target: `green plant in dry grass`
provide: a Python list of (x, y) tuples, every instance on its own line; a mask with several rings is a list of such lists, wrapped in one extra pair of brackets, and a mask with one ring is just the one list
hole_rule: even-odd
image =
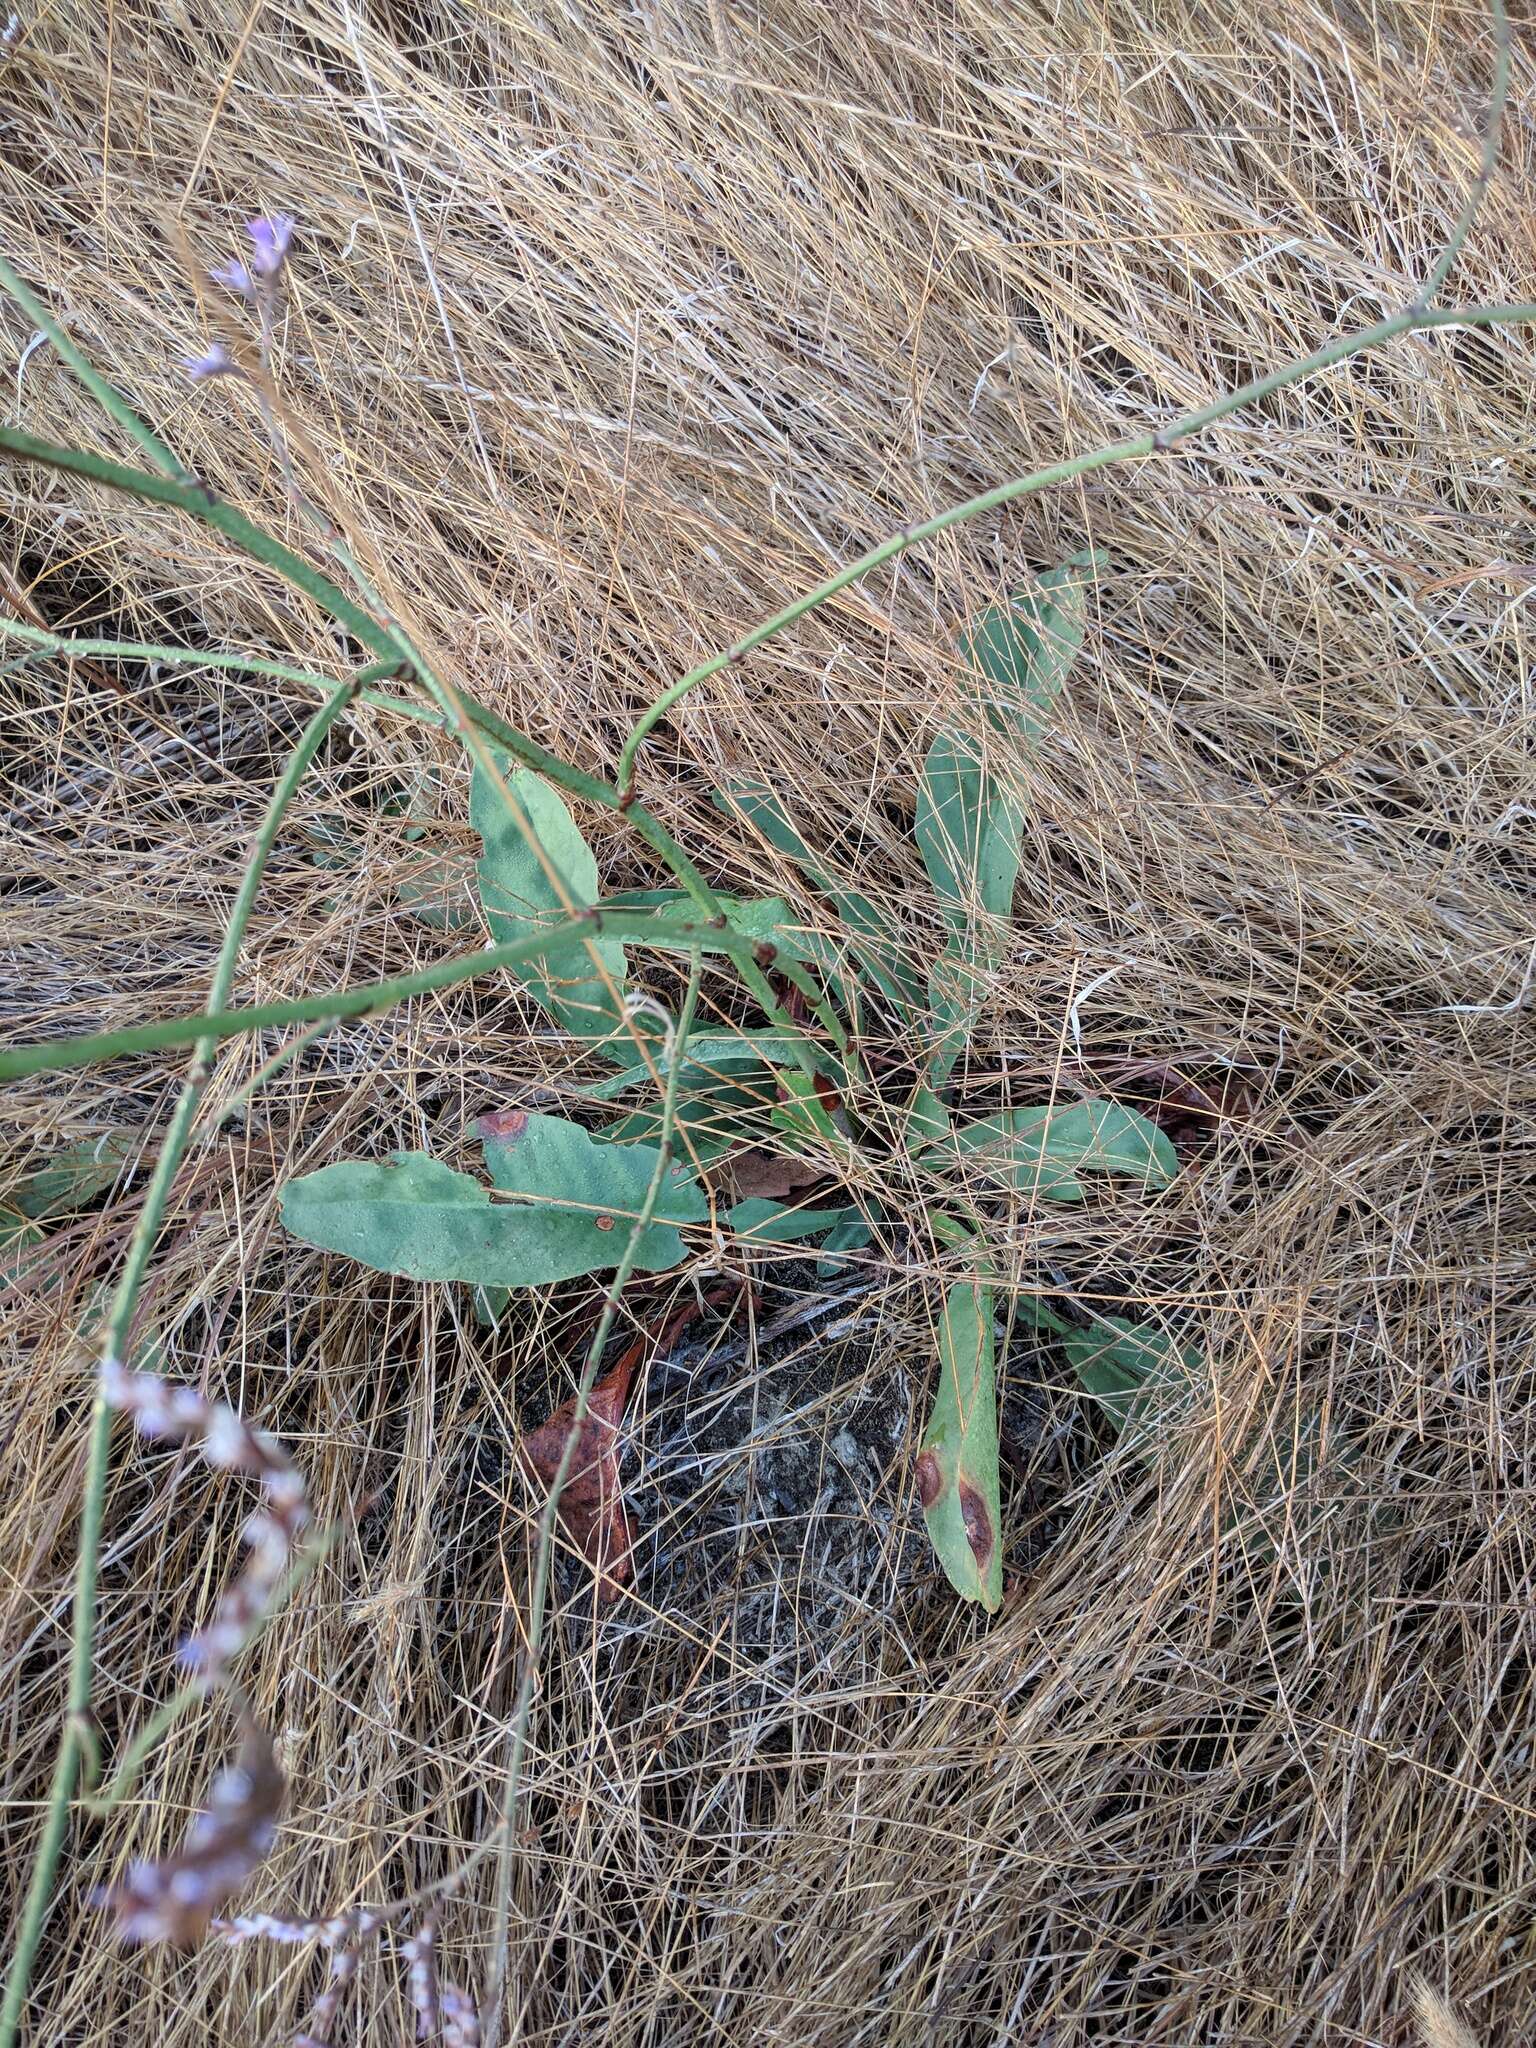
[[(214, 1045), (265, 1028), (303, 1026), (262, 1070), (267, 1076), (332, 1023), (502, 969), (515, 971), (576, 1039), (623, 1056), (623, 1072), (591, 1091), (595, 1103), (617, 1100), (644, 1075), (662, 1101), (595, 1133), (555, 1117), (502, 1128), (485, 1153), (495, 1192), (435, 1161), (340, 1166), (288, 1190), (291, 1225), (381, 1261), (490, 1289), (613, 1268), (540, 1523), (522, 1675), (509, 1731), (503, 1824), (438, 1891), (511, 1836), (541, 1642), (555, 1518), (625, 1280), (639, 1265), (672, 1263), (684, 1229), (721, 1226), (708, 1140), (692, 1138), (694, 1098), (717, 1087), (764, 1098), (750, 1131), (784, 1155), (813, 1150), (853, 1185), (862, 1144), (902, 1147), (929, 1193), (928, 1227), (961, 1269), (939, 1312), (940, 1387), (918, 1470), (935, 1544), (960, 1590), (995, 1605), (998, 1588), (993, 1306), (984, 1215), (949, 1175), (959, 1161), (1049, 1201), (1080, 1199), (1082, 1172), (1132, 1173), (1153, 1187), (1171, 1171), (1156, 1132), (1116, 1105), (1045, 1105), (956, 1124), (942, 1097), (970, 1028), (1019, 860), (1023, 822), (992, 766), (999, 745), (1028, 744), (1065, 671), (1072, 633), (1042, 634), (1039, 607), (1066, 602), (1082, 563), (973, 628), (971, 664), (986, 685), (1025, 685), (981, 698), (924, 762), (917, 831), (949, 936), (923, 972), (867, 901), (820, 870), (768, 788), (752, 783), (721, 791), (721, 802), (798, 860), (842, 916), (847, 942), (830, 954), (781, 915), (782, 905), (722, 900), (636, 794), (643, 740), (686, 694), (908, 548), (1012, 501), (1110, 465), (1159, 456), (1239, 409), (1401, 334), (1536, 320), (1536, 304), (1435, 308), (1495, 163), (1509, 68), (1508, 21), (1494, 0), (1498, 58), (1480, 169), (1450, 240), (1412, 303), (1159, 428), (1021, 476), (893, 535), (666, 688), (633, 727), (610, 782), (560, 760), (443, 678), (383, 608), (346, 541), (297, 491), (275, 423), (268, 419), (293, 503), (314, 529), (314, 546), (299, 552), (212, 494), (86, 358), (3, 258), (0, 282), (151, 466), (142, 469), (0, 426), (0, 451), (172, 508), (224, 535), (255, 569), (275, 573), (323, 610), (353, 645), (344, 684), (273, 658), (66, 639), (17, 620), (0, 621), (0, 634), (51, 652), (244, 668), (312, 690), (323, 699), (279, 780), (230, 915), (205, 1013), (0, 1054), (0, 1079), (161, 1047), (188, 1046), (192, 1055), (100, 1333), (101, 1370), (89, 1428), (67, 1715), (0, 2018), (0, 2048), (16, 2042), (74, 1797), (95, 1788), (100, 1762), (91, 1709), (105, 1480), (114, 1411), (155, 1433), (199, 1437), (211, 1463), (257, 1478), (268, 1497), (247, 1567), (195, 1655), (196, 1676), (131, 1743), (104, 1796), (121, 1798), (149, 1747), (208, 1684), (232, 1685), (231, 1663), (306, 1562), (303, 1489), (278, 1447), (231, 1412), (124, 1366), (135, 1310), (173, 1182), (198, 1119)], [(288, 804), (337, 717), (378, 705), (444, 726), (471, 756), (492, 944), (391, 981), (236, 1010), (228, 1008), (240, 943)], [(269, 1839), (280, 1794), (262, 1738), (248, 1730), (246, 1759), (217, 1788), (177, 1857), (130, 1872), (113, 1901), (129, 1931), (182, 1939), (207, 1928)], [(307, 2038), (325, 2038), (364, 1934), (410, 1913), (412, 1990), (422, 2022), (446, 2041), (474, 2039), (474, 2009), (432, 1972), (431, 1896), (311, 1922), (226, 1921), (226, 1938), (314, 1939), (331, 1954), (332, 1972)], [(1182, 1400), (1198, 1361), (1156, 1336), (1104, 1318), (1093, 1331), (1067, 1326), (1037, 1300), (1034, 1319), (1061, 1340), (1079, 1377), (1134, 1442), (1155, 1436), (1166, 1393)], [(603, 904), (564, 796), (623, 815), (677, 879), (673, 891)], [(858, 1056), (862, 1007), (879, 1002), (929, 1044), (895, 1120)], [(259, 316), (263, 356), (292, 223), (253, 222), (250, 260), (221, 274)], [(630, 1001), (628, 947), (681, 952), (690, 962), (687, 993), (675, 1018)], [(762, 1021), (696, 1039), (692, 1024), (706, 962), (728, 961)], [(804, 1209), (760, 1194), (730, 1204), (724, 1220), (748, 1243), (799, 1236)], [(499, 2028), (513, 1862), (502, 1854), (487, 2028)], [(806, 1233), (845, 1257), (873, 1219), (846, 1202)], [(8, 1199), (6, 1236), (23, 1240), (53, 1205), (32, 1180)], [(188, 367), (199, 377), (232, 374), (229, 356), (215, 351)]]
[[(747, 990), (720, 1000), (748, 1019), (735, 1035), (712, 1028), (681, 1040), (663, 1057), (679, 1083), (676, 1117), (685, 1157), (672, 1168), (632, 1256), (637, 1270), (663, 1271), (687, 1257), (684, 1229), (723, 1226), (737, 1246), (833, 1241), (839, 1259), (868, 1246), (876, 1225), (858, 1197), (894, 1141), (913, 1174), (923, 1222), (975, 1267), (938, 1305), (939, 1390), (916, 1473), (929, 1531), (953, 1587), (990, 1610), (1000, 1605), (1003, 1557), (990, 1287), (983, 1219), (962, 1197), (1083, 1202), (1089, 1177), (1121, 1174), (1152, 1190), (1168, 1185), (1178, 1167), (1171, 1141), (1139, 1112), (1098, 1098), (1012, 1109), (955, 1123), (944, 1098), (1005, 945), (1026, 822), (1006, 771), (1044, 729), (1081, 645), (1091, 557), (1079, 557), (986, 613), (963, 638), (972, 689), (966, 717), (931, 743), (916, 796), (915, 834), (948, 939), (930, 961), (865, 899), (844, 891), (844, 940), (798, 930), (783, 900), (724, 899), (720, 915), (757, 949), (757, 965), (814, 992), (826, 1032), (779, 1031), (751, 1016)], [(643, 1106), (591, 1131), (571, 1119), (518, 1108), (481, 1121), (480, 1144), (490, 1186), (420, 1152), (334, 1163), (287, 1186), (282, 1216), (296, 1237), (385, 1273), (503, 1293), (608, 1270), (660, 1157)], [(606, 917), (595, 856), (554, 784), (494, 752), (473, 773), (470, 815), (484, 845), (476, 874), (485, 920), (496, 943), (535, 942), (574, 901)], [(557, 938), (515, 971), (557, 1025), (623, 1070), (589, 1092), (607, 1102), (651, 1087), (661, 1050), (654, 1018), (632, 985), (622, 940)], [(819, 880), (822, 873), (784, 806), (755, 779), (720, 791), (719, 799)], [(894, 1101), (866, 1070), (858, 1045), (876, 1011), (883, 1040), (928, 1049)], [(654, 914), (653, 942), (688, 908), (681, 889), (616, 899)], [(1120, 1370), (1134, 1376), (1147, 1352), (1132, 1339), (1118, 1344)], [(759, 1188), (742, 1193), (736, 1161), (746, 1160)], [(1067, 1330), (1037, 1298), (1036, 1320)]]

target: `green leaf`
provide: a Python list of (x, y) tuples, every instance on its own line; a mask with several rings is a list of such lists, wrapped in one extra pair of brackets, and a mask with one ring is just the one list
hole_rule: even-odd
[[(703, 1162), (739, 1143), (761, 1141), (773, 1100), (773, 1077), (762, 1067), (751, 1068), (737, 1078), (687, 1066), (680, 1075), (676, 1114), (676, 1128)], [(659, 1140), (663, 1118), (662, 1104), (655, 1101), (639, 1106), (600, 1133), (607, 1142), (622, 1145)]]
[[(692, 1035), (683, 1049), (684, 1069), (679, 1082), (680, 1088), (715, 1079), (743, 1082), (759, 1076), (771, 1101), (773, 1083), (765, 1068), (795, 1063), (795, 1045), (809, 1043), (798, 1034), (754, 1029), (728, 1036)], [(637, 1086), (654, 1086), (653, 1067), (639, 1061), (619, 1073), (578, 1091), (586, 1101), (611, 1102)], [(664, 1077), (668, 1069), (662, 1048), (658, 1048), (653, 1060), (654, 1071)]]
[(823, 1103), (815, 1079), (800, 1070), (779, 1075), (777, 1085), (782, 1094), (771, 1109), (770, 1120), (776, 1128), (794, 1137), (814, 1139), (836, 1150), (844, 1149), (846, 1142)]
[[(476, 876), (488, 924), (497, 942), (513, 942), (568, 914), (531, 840), (562, 880), (567, 899), (579, 909), (593, 905), (598, 897), (596, 860), (557, 790), (531, 770), (514, 770), (505, 755), (492, 755), (512, 804), (478, 760), (473, 769), (469, 820), (484, 842)], [(582, 1038), (608, 1037), (623, 1023), (622, 1000), (616, 1002), (596, 972), (584, 942), (567, 938), (517, 971), (540, 1002), (563, 1028)], [(626, 971), (624, 947), (614, 940), (598, 939), (590, 942), (622, 995)], [(624, 1058), (631, 1042), (626, 1031)]]
[[(716, 894), (730, 929), (753, 940), (771, 943), (791, 958), (807, 957), (799, 949), (795, 915), (782, 897), (763, 899)], [(604, 908), (675, 910), (685, 920), (697, 918), (696, 904), (686, 891), (674, 888), (619, 891), (603, 899)]]
[(73, 1141), (62, 1146), (43, 1164), (20, 1178), (0, 1196), (0, 1207), (34, 1220), (73, 1213), (83, 1209), (114, 1186), (135, 1151), (139, 1134), (125, 1129), (112, 1129), (96, 1138)]
[(430, 862), (419, 869), (416, 874), (402, 878), (397, 886), (396, 895), (401, 907), (418, 920), (437, 930), (448, 932), (461, 930), (473, 924), (473, 915), (464, 897), (462, 871), (457, 863), (445, 860)]
[(12, 1246), (28, 1246), (44, 1241), (46, 1234), (39, 1223), (26, 1217), (17, 1209), (5, 1206), (0, 1208), (0, 1247)]
[[(293, 1234), (309, 1244), (351, 1256), (373, 1269), (417, 1280), (460, 1281), (487, 1288), (534, 1286), (615, 1266), (651, 1177), (657, 1155), (650, 1146), (604, 1146), (567, 1120), (530, 1114), (518, 1132), (505, 1128), (484, 1147), (497, 1188), (525, 1199), (494, 1203), (484, 1185), (421, 1153), (396, 1153), (386, 1162), (346, 1161), (289, 1183), (282, 1194), (282, 1220)], [(703, 1221), (708, 1207), (698, 1187), (676, 1180), (662, 1194), (657, 1217), (641, 1236), (637, 1264), (641, 1270), (660, 1271), (679, 1263), (684, 1249), (675, 1224)]]
[(28, 1269), (30, 1255), (46, 1242), (46, 1233), (41, 1225), (11, 1210), (0, 1208), (0, 1283), (15, 1284)]
[(771, 788), (754, 778), (741, 778), (717, 790), (713, 799), (718, 810), (745, 818), (775, 850), (784, 853), (800, 867), (814, 888), (827, 897), (845, 926), (862, 942), (851, 949), (866, 975), (884, 997), (901, 1011), (918, 1011), (921, 1007), (921, 987), (902, 941), (898, 924), (861, 891), (838, 883), (807, 846)]
[(1154, 1326), (1137, 1326), (1119, 1317), (1101, 1316), (1090, 1330), (1069, 1326), (1061, 1336), (1062, 1346), (1085, 1392), (1101, 1405), (1119, 1433), (1148, 1452), (1156, 1450), (1158, 1436), (1192, 1405), (1203, 1375), (1203, 1357), (1198, 1347), (1181, 1347), (1170, 1334)]
[(909, 1149), (916, 1150), (941, 1142), (951, 1134), (952, 1124), (948, 1108), (926, 1082), (920, 1082), (905, 1112), (905, 1138)]
[(728, 1220), (734, 1233), (750, 1245), (787, 1243), (818, 1237), (840, 1228), (859, 1215), (859, 1211), (845, 1207), (826, 1209), (795, 1208), (770, 1197), (751, 1197), (738, 1203), (729, 1211)]
[(931, 1161), (964, 1165), (970, 1178), (980, 1177), (985, 1192), (1020, 1192), (1066, 1202), (1083, 1200), (1082, 1172), (1107, 1172), (1137, 1179), (1150, 1188), (1168, 1186), (1177, 1171), (1177, 1156), (1169, 1138), (1140, 1113), (1108, 1100), (1092, 1098), (1059, 1109), (1049, 1105), (1004, 1112), (960, 1126), (947, 1145), (936, 1149)]
[(992, 1290), (973, 1280), (949, 1289), (939, 1325), (939, 1379), (934, 1405), (917, 1463), (917, 1480), (929, 1536), (951, 1585), (966, 1600), (978, 1600), (987, 1611), (997, 1611), (1002, 1596), (1002, 1553), (1000, 1535), (1000, 1490)]
[(1021, 859), (1022, 810), (985, 769), (977, 744), (958, 734), (942, 732), (929, 749), (920, 781), (914, 829), (919, 850), (943, 912), (952, 925), (967, 929), (978, 907), (993, 919), (1008, 918)]
[(491, 1287), (475, 1286), (471, 1292), (471, 1300), (477, 1323), (483, 1328), (495, 1328), (510, 1302), (510, 1290), (504, 1287)]
[(931, 1090), (945, 1087), (967, 1046), (981, 1002), (986, 981), (971, 962), (968, 941), (954, 938), (930, 969), (928, 977), (929, 1007), (928, 1029), (931, 1045), (926, 1075)]
[[(598, 1245), (611, 1234), (601, 1222), (591, 1223), (581, 1212), (600, 1218), (617, 1216), (622, 1241), (623, 1220), (639, 1213), (659, 1158), (657, 1148), (646, 1144), (614, 1144), (559, 1116), (516, 1110), (480, 1118), (477, 1128), (486, 1165), (496, 1190), (534, 1201), (566, 1204), (568, 1220), (578, 1220), (595, 1232)], [(674, 1163), (653, 1211), (657, 1223), (691, 1224), (707, 1220), (708, 1203), (681, 1163)], [(597, 1264), (617, 1264), (617, 1252)]]
[(832, 1277), (846, 1263), (846, 1255), (866, 1248), (872, 1242), (874, 1221), (883, 1220), (879, 1204), (870, 1203), (867, 1212), (852, 1208), (843, 1212), (844, 1220), (833, 1227), (822, 1241), (822, 1255), (817, 1264), (817, 1278), (826, 1279)]
[(929, 1064), (929, 1085), (942, 1088), (960, 1056), (982, 1002), (986, 974), (997, 959), (1000, 942), (984, 921), (1008, 919), (1022, 857), (1023, 811), (992, 770), (992, 758), (1003, 764), (1022, 742), (1033, 746), (1082, 644), (1086, 578), (1099, 558), (1086, 554), (1041, 576), (1031, 590), (985, 612), (962, 638), (982, 718), (979, 737), (952, 730), (939, 733), (926, 757), (918, 791), (914, 835), (944, 916), (954, 935), (940, 971), (929, 972), (930, 1006), (937, 1039)]
[[(1359, 1461), (1359, 1446), (1340, 1430), (1331, 1431), (1325, 1458), (1323, 1412), (1316, 1405), (1264, 1423), (1226, 1463), (1232, 1489), (1220, 1524), (1223, 1538), (1239, 1535), (1249, 1568), (1276, 1556), (1284, 1543), (1302, 1543), (1327, 1515), (1330, 1504), (1308, 1497), (1308, 1490), (1326, 1465), (1336, 1498), (1343, 1482), (1351, 1480)], [(1085, 1392), (1104, 1408), (1124, 1445), (1144, 1460), (1154, 1459), (1171, 1431), (1187, 1420), (1209, 1387), (1209, 1369), (1200, 1348), (1181, 1344), (1156, 1326), (1136, 1326), (1118, 1317), (1100, 1316), (1092, 1330), (1071, 1329), (1063, 1333), (1062, 1344)]]
[(961, 647), (976, 674), (989, 687), (980, 693), (994, 723), (1032, 744), (1052, 712), (1083, 642), (1086, 593), (1093, 570), (1104, 562), (1102, 556), (1086, 551), (1040, 576), (1032, 587), (983, 612), (962, 636)]

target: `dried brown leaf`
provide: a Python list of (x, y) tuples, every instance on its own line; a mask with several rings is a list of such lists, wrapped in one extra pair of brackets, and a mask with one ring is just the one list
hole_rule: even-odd
[[(592, 1566), (600, 1605), (620, 1599), (631, 1570), (632, 1529), (622, 1496), (619, 1470), (620, 1424), (636, 1360), (636, 1347), (631, 1345), (614, 1369), (592, 1388), (560, 1498), (558, 1514), (572, 1541)], [(576, 1402), (573, 1398), (523, 1438), (523, 1452), (534, 1473), (546, 1487), (553, 1484), (575, 1421)]]
[(748, 1147), (733, 1155), (727, 1164), (736, 1200), (755, 1198), (781, 1199), (827, 1179), (829, 1170), (825, 1162), (790, 1154), (774, 1153), (762, 1148)]

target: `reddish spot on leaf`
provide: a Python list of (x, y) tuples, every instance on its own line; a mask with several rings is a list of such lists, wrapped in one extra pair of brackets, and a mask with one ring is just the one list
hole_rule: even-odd
[(608, 1215), (598, 1215), (595, 1219), (595, 1227), (601, 1231), (611, 1231), (615, 1226), (615, 1219)]
[(477, 1130), (482, 1139), (505, 1143), (514, 1141), (522, 1136), (530, 1119), (527, 1111), (512, 1108), (503, 1111), (486, 1113), (478, 1119)]
[(828, 1076), (819, 1072), (814, 1077), (814, 1085), (819, 1102), (830, 1118), (843, 1108), (843, 1098)]
[(916, 1460), (915, 1475), (920, 1502), (924, 1509), (932, 1507), (938, 1499), (942, 1481), (938, 1459), (932, 1451), (923, 1451)]
[(995, 1542), (995, 1535), (985, 1502), (980, 1494), (963, 1479), (959, 1483), (960, 1504), (967, 1538), (981, 1572), (985, 1574), (990, 1561)]

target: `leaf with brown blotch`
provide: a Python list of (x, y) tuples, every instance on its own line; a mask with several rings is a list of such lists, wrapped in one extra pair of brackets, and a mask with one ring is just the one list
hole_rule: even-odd
[[(593, 1567), (599, 1604), (607, 1605), (621, 1597), (631, 1572), (632, 1529), (622, 1496), (619, 1470), (620, 1424), (637, 1356), (637, 1347), (631, 1346), (610, 1373), (592, 1387), (560, 1498), (558, 1516), (577, 1548)], [(561, 1405), (544, 1423), (524, 1436), (522, 1450), (535, 1475), (547, 1487), (553, 1484), (575, 1420), (576, 1400)]]
[(939, 1375), (933, 1409), (915, 1466), (915, 1480), (929, 1535), (949, 1582), (961, 1596), (995, 1613), (1002, 1602), (999, 1453), (992, 1290), (977, 1279), (952, 1286), (947, 1293), (938, 1329)]
[(119, 1938), (130, 1943), (168, 1942), (189, 1949), (201, 1940), (213, 1915), (236, 1893), (270, 1852), (286, 1790), (270, 1737), (252, 1721), (244, 1723), (239, 1758), (215, 1780), (206, 1809), (196, 1817), (179, 1852), (162, 1863), (134, 1863), (120, 1883), (96, 1895), (95, 1902), (115, 1913)]

